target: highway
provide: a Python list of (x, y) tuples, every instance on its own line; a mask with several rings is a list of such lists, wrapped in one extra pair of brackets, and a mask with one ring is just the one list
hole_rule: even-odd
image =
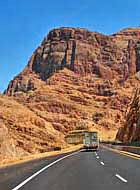
[(56, 190), (140, 190), (140, 160), (129, 157), (109, 150), (104, 148), (100, 148), (99, 151), (92, 152), (78, 151), (73, 153), (65, 154), (47, 158), (44, 158), (39, 160), (17, 165), (11, 166), (4, 168), (0, 169), (0, 190)]

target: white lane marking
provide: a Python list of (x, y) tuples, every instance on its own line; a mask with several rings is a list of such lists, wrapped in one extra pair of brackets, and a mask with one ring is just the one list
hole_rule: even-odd
[(101, 161), (100, 163), (101, 165), (105, 165), (104, 162)]
[(122, 177), (118, 174), (114, 175), (122, 181), (126, 183), (129, 182), (127, 180)]
[(21, 188), (23, 186), (28, 182), (38, 175), (45, 170), (58, 162), (66, 158), (76, 154), (80, 152), (81, 152), (81, 150), (76, 152), (75, 152), (71, 154), (65, 156), (56, 160), (48, 165), (44, 167), (35, 173), (25, 180), (19, 184), (19, 185), (12, 189), (13, 190), (17, 190)]
[(99, 159), (99, 156), (95, 157), (98, 159)]

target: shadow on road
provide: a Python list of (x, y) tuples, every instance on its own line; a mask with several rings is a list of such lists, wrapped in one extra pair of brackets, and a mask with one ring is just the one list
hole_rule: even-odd
[(80, 151), (83, 152), (95, 152), (99, 150), (88, 149), (84, 149)]

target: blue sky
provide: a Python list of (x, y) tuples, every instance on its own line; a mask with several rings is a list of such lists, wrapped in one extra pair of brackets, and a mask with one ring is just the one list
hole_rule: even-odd
[(140, 0), (4, 0), (0, 2), (0, 92), (2, 92), (7, 86), (10, 80), (20, 72), (24, 68), (33, 52), (41, 42), (50, 29), (58, 27), (65, 26), (80, 27), (87, 28), (92, 31), (97, 31), (101, 32), (105, 34), (111, 34), (116, 32), (123, 28), (130, 27), (136, 27), (140, 26)]

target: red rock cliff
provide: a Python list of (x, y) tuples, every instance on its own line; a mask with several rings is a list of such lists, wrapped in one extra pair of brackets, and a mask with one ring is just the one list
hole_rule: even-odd
[[(35, 151), (46, 151), (50, 147), (56, 145), (57, 141), (59, 141), (59, 147), (64, 140), (64, 136), (69, 131), (73, 129), (79, 129), (87, 127), (99, 131), (102, 139), (114, 139), (118, 128), (123, 125), (123, 116), (129, 102), (133, 88), (139, 85), (139, 80), (135, 79), (135, 74), (139, 79), (140, 61), (140, 30), (139, 28), (123, 30), (113, 35), (107, 36), (99, 33), (77, 28), (59, 28), (51, 31), (44, 39), (41, 45), (36, 49), (24, 70), (10, 82), (5, 94), (10, 96), (20, 104), (24, 106), (24, 110), (28, 109), (28, 113), (32, 113), (35, 121), (41, 121), (44, 123), (41, 128), (42, 132), (40, 132), (38, 122), (33, 122), (34, 126), (30, 125), (32, 122), (32, 115), (29, 119), (26, 114), (25, 120), (22, 120), (22, 124), (17, 125), (17, 121), (13, 120), (12, 112), (10, 112), (12, 119), (10, 118), (11, 124), (8, 119), (8, 128), (10, 128), (12, 134), (18, 134), (16, 139), (21, 138), (20, 146), (24, 147), (31, 142), (29, 139), (34, 135), (33, 145), (39, 141), (38, 135), (39, 133), (42, 141), (39, 149), (37, 144)], [(3, 117), (2, 122), (6, 125), (6, 117)], [(4, 107), (5, 113), (4, 111), (0, 114), (7, 113), (7, 108)], [(24, 142), (23, 133), (27, 141)], [(22, 117), (23, 113), (19, 112), (20, 116)], [(49, 135), (45, 132), (48, 131)]]
[(138, 88), (137, 88), (134, 93), (131, 103), (128, 108), (127, 111), (123, 127), (119, 129), (117, 134), (116, 137), (117, 140), (120, 140), (124, 142), (139, 141), (140, 139), (140, 89)]
[(127, 29), (120, 32), (111, 36), (106, 36), (99, 33), (89, 31), (84, 29), (68, 28), (61, 28), (59, 29), (55, 29), (49, 32), (48, 36), (44, 39), (41, 45), (36, 49), (31, 58), (27, 66), (21, 74), (16, 77), (9, 85), (7, 91), (6, 89), (6, 94), (11, 95), (18, 91), (27, 91), (35, 88), (35, 85), (33, 81), (33, 73), (42, 80), (45, 81), (57, 71), (62, 69), (67, 68), (80, 75), (81, 76), (88, 74), (95, 74), (100, 77), (106, 79), (120, 79), (124, 80), (133, 74), (135, 74), (140, 68), (139, 54), (140, 44), (140, 29)]

